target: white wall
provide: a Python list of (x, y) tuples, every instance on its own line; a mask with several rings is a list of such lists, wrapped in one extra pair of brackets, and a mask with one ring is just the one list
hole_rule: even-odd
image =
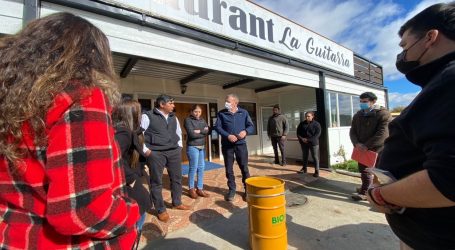
[(14, 34), (18, 32), (22, 28), (23, 6), (23, 0), (0, 0), (0, 33), (7, 34)]
[(312, 72), (291, 66), (241, 53), (233, 50), (227, 49), (175, 35), (130, 23), (66, 7), (43, 2), (41, 12), (43, 16), (56, 12), (63, 11), (68, 11), (82, 16), (90, 21), (100, 28), (108, 37), (113, 51), (133, 55), (167, 61), (231, 73), (289, 83), (313, 87), (319, 87), (319, 77), (317, 73)]
[(339, 127), (337, 128), (329, 128), (328, 130), (329, 146), (329, 155), (330, 165), (332, 165), (343, 161), (343, 160), (338, 154), (341, 145), (344, 149), (345, 155), (347, 160), (349, 160), (351, 156), (353, 148), (349, 135), (350, 127)]
[(286, 115), (291, 128), (287, 138), (286, 147), (286, 157), (297, 159), (301, 159), (302, 155), (300, 145), (297, 140), (296, 129), (301, 119), (300, 116), (303, 112), (310, 111), (317, 111), (316, 104), (316, 93), (314, 88), (302, 87), (292, 87), (291, 89), (280, 93), (273, 92), (263, 92), (258, 95), (259, 99), (258, 99), (260, 106), (272, 106), (275, 104), (279, 104), (281, 109), (282, 114)]
[(326, 89), (328, 90), (345, 93), (351, 94), (358, 95), (365, 92), (372, 92), (376, 94), (378, 98), (377, 103), (378, 104), (382, 106), (385, 106), (385, 94), (384, 90), (380, 90), (378, 89), (365, 86), (354, 83), (344, 80), (336, 78), (331, 76), (327, 76), (326, 79)]

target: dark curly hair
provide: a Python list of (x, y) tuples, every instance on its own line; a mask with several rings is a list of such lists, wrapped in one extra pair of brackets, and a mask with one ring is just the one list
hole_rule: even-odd
[(82, 87), (98, 87), (103, 90), (112, 105), (116, 104), (120, 97), (117, 85), (117, 78), (114, 71), (111, 53), (107, 37), (96, 27), (85, 19), (69, 13), (56, 13), (29, 23), (25, 28), (15, 35), (7, 36), (0, 39), (0, 154), (13, 164), (24, 157), (24, 153), (18, 148), (23, 138), (22, 129), (24, 122), (30, 123), (35, 134), (35, 144), (39, 146), (46, 146), (45, 123), (45, 116), (56, 95), (68, 88), (75, 82)]

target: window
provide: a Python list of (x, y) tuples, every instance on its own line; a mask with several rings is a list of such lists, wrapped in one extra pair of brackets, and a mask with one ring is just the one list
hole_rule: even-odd
[(251, 135), (257, 135), (257, 116), (256, 107), (256, 103), (243, 102), (239, 102), (238, 105), (240, 107), (248, 111), (249, 114), (251, 118), (254, 125), (254, 133)]
[(357, 96), (347, 94), (331, 92), (328, 92), (328, 103), (327, 105), (329, 113), (329, 121), (328, 127), (342, 127), (351, 126), (352, 118), (355, 113), (359, 110), (358, 105), (359, 101), (359, 97)]
[(330, 121), (329, 127), (338, 127), (338, 109), (337, 105), (338, 103), (337, 98), (337, 94), (335, 93), (330, 93), (329, 91), (328, 95), (329, 95), (328, 101), (329, 99), (329, 106), (328, 104), (330, 116), (329, 123)]
[(352, 96), (353, 111), (352, 116), (360, 110), (359, 103), (360, 103), (360, 99), (359, 96)]
[(351, 126), (352, 116), (352, 109), (351, 96), (346, 94), (338, 94), (339, 108), (339, 114), (340, 126)]

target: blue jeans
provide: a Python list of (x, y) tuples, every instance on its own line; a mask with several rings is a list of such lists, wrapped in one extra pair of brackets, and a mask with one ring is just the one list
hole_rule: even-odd
[(188, 185), (190, 189), (194, 188), (195, 176), (197, 170), (197, 188), (199, 189), (203, 189), (203, 182), (205, 163), (205, 149), (200, 149), (194, 146), (188, 146), (187, 149), (187, 154), (189, 161), (189, 170)]
[(138, 231), (141, 231), (143, 226), (145, 222), (146, 217), (146, 213), (143, 213), (139, 219), (136, 223), (136, 227)]

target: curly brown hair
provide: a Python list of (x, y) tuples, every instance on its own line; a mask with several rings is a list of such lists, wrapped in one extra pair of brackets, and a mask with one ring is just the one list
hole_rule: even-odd
[(45, 123), (45, 116), (56, 95), (76, 82), (82, 87), (98, 87), (102, 89), (110, 101), (112, 105), (116, 105), (120, 97), (117, 84), (117, 79), (113, 67), (112, 57), (107, 37), (96, 27), (85, 19), (69, 13), (56, 13), (29, 23), (25, 28), (15, 35), (7, 36), (0, 39), (0, 154), (13, 164), (24, 157), (24, 153), (18, 148), (23, 138), (22, 129), (24, 122), (29, 122), (35, 132), (35, 144), (39, 146), (46, 146)]

